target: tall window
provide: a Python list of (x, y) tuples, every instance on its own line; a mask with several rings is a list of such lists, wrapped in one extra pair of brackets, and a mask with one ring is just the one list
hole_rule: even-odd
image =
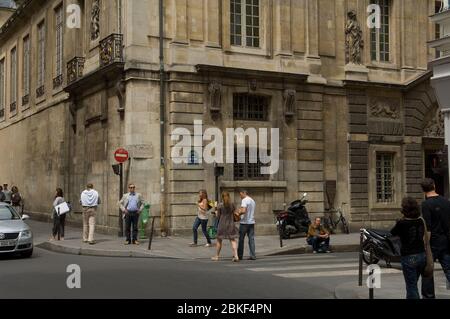
[(3, 59), (1, 60), (0, 61), (0, 119), (4, 118), (5, 114), (4, 110), (5, 108), (5, 64), (5, 60)]
[(17, 50), (15, 46), (11, 51), (10, 75), (10, 112), (12, 113), (16, 111), (17, 107)]
[(41, 22), (38, 26), (38, 55), (37, 78), (37, 96), (39, 97), (43, 95), (45, 91), (45, 86), (44, 88), (45, 80), (45, 22)]
[(381, 10), (381, 29), (373, 28), (371, 30), (370, 40), (371, 44), (371, 60), (381, 62), (389, 62), (390, 60), (390, 0), (371, 0), (371, 3), (379, 5)]
[(259, 11), (259, 0), (230, 0), (230, 28), (231, 44), (237, 46), (256, 47), (256, 48), (260, 46), (259, 21), (260, 16)]
[(60, 6), (55, 9), (55, 17), (56, 43), (55, 41), (56, 49), (56, 69), (55, 67), (56, 73), (56, 77), (54, 80), (54, 88), (58, 87), (62, 85), (63, 60), (63, 29), (64, 31), (63, 24), (63, 8), (61, 4)]
[(30, 66), (31, 52), (30, 37), (27, 35), (23, 40), (23, 71), (22, 82), (23, 80), (22, 87), (23, 91), (22, 100), (22, 105), (24, 105), (28, 104), (29, 100), (30, 88)]
[(390, 203), (394, 202), (394, 191), (393, 187), (394, 183), (393, 171), (394, 167), (394, 153), (377, 153), (376, 158), (376, 194), (378, 203)]
[(233, 114), (235, 120), (243, 120), (264, 121), (268, 121), (269, 105), (269, 97), (245, 93), (238, 93), (233, 95)]

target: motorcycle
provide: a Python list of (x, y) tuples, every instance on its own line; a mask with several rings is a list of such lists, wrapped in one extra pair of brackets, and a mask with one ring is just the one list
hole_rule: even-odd
[(291, 235), (301, 233), (307, 233), (309, 226), (311, 223), (308, 213), (305, 206), (307, 202), (307, 193), (304, 193), (302, 198), (291, 203), (288, 209), (285, 211), (278, 213), (276, 218), (277, 220), (276, 224), (281, 239), (289, 239)]
[(401, 253), (400, 254), (401, 243), (399, 237), (395, 237), (388, 231), (368, 229), (363, 229), (362, 257), (364, 262), (368, 265), (373, 264), (377, 264), (381, 260), (385, 260), (387, 267), (391, 267), (391, 262), (396, 262), (400, 261)]

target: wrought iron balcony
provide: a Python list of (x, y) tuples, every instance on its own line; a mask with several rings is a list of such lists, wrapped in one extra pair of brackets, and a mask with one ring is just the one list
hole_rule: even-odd
[(67, 63), (67, 84), (70, 84), (83, 77), (85, 58), (81, 57), (75, 57)]
[(5, 115), (5, 111), (3, 107), (1, 110), (0, 108), (0, 119), (3, 119)]
[(116, 62), (123, 62), (123, 34), (112, 34), (104, 39), (100, 41), (100, 47), (99, 45), (100, 55), (100, 67), (106, 66)]
[(27, 105), (29, 102), (29, 94), (28, 94), (22, 97), (22, 105)]

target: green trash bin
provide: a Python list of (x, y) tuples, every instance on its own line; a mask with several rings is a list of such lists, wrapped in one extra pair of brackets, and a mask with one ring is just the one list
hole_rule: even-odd
[(139, 228), (139, 235), (140, 239), (146, 239), (145, 231), (148, 223), (150, 219), (150, 209), (151, 205), (148, 203), (146, 203), (140, 215)]

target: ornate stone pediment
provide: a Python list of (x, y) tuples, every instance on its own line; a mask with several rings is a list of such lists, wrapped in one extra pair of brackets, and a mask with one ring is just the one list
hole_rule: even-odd
[(400, 100), (396, 98), (384, 97), (371, 97), (369, 100), (369, 106), (370, 116), (376, 118), (384, 118), (397, 120), (400, 119)]
[(440, 109), (436, 109), (435, 116), (425, 125), (424, 130), (424, 134), (423, 132), (424, 137), (443, 138), (444, 138), (444, 117)]

